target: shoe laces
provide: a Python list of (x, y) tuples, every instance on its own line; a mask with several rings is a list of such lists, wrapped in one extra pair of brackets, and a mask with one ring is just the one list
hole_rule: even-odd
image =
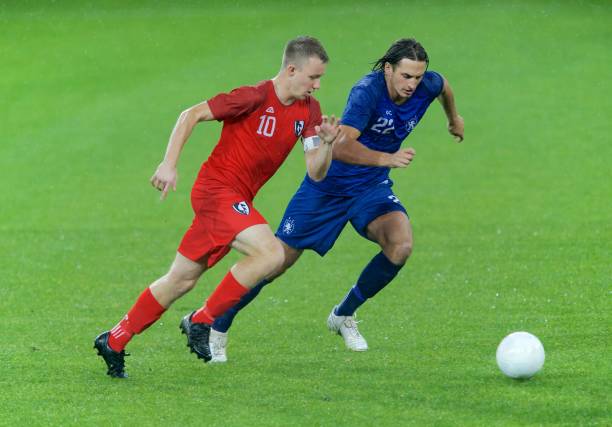
[(347, 316), (343, 323), (349, 333), (355, 337), (361, 337), (361, 335), (358, 330), (357, 324), (362, 322), (361, 321), (357, 321), (354, 316)]

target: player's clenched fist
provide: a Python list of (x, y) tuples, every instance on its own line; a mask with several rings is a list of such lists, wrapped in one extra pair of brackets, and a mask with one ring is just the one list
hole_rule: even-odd
[(450, 134), (454, 136), (457, 142), (462, 142), (464, 138), (464, 119), (458, 115), (452, 119), (448, 124), (448, 130)]
[(386, 167), (395, 168), (400, 168), (407, 167), (411, 162), (416, 155), (416, 151), (412, 148), (405, 149), (401, 149), (394, 153), (387, 154)]
[(170, 188), (176, 191), (176, 184), (178, 179), (178, 175), (175, 167), (170, 166), (163, 162), (161, 162), (154, 174), (150, 179), (150, 183), (157, 189), (162, 192), (160, 198), (161, 200), (165, 199)]

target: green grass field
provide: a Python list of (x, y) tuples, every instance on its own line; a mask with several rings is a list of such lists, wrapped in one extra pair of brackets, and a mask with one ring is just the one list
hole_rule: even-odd
[[(604, 1), (467, 2), (353, 1), (283, 3), (236, 1), (166, 3), (4, 1), (0, 5), (0, 187), (0, 425), (405, 426), (612, 425), (612, 251), (611, 88), (612, 4)], [(325, 259), (309, 252), (238, 317), (231, 333), (230, 362), (223, 366), (206, 366), (189, 353), (177, 326), (182, 315), (199, 306), (238, 256), (233, 253), (205, 275), (196, 289), (173, 306), (157, 324), (130, 344), (126, 381), (110, 380), (91, 347), (95, 334), (116, 324), (146, 285), (165, 272), (192, 217), (188, 194), (199, 167), (218, 139), (219, 124), (200, 124), (183, 152), (178, 190), (163, 203), (147, 182), (162, 157), (172, 127), (181, 110), (219, 92), (272, 77), (278, 70), (284, 42), (299, 34), (312, 34), (323, 40), (331, 60), (318, 97), (325, 112), (341, 114), (349, 89), (397, 37), (416, 36), (428, 50), (432, 68), (450, 80), (467, 127), (465, 144), (456, 144), (446, 132), (443, 109), (436, 103), (406, 143), (418, 151), (409, 169), (393, 171), (394, 189), (411, 214), (415, 236), (414, 255), (392, 284), (359, 310), (360, 328), (372, 348), (362, 355), (348, 352), (339, 338), (326, 332), (325, 319), (378, 249), (348, 227)], [(504, 378), (495, 364), (495, 347), (507, 333), (527, 329), (541, 339), (548, 354), (544, 370), (531, 380), (519, 382)], [(275, 228), (305, 169), (300, 146), (257, 197), (256, 205)]]

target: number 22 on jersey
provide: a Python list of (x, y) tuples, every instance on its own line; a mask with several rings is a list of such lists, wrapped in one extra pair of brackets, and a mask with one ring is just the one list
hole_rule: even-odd
[(379, 117), (376, 124), (374, 124), (371, 128), (371, 130), (384, 135), (389, 133), (394, 130), (394, 128), (393, 119), (389, 119), (381, 117)]

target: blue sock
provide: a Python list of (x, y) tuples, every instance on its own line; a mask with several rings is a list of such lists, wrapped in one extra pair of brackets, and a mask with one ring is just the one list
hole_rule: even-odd
[(368, 299), (374, 296), (389, 283), (390, 283), (404, 265), (395, 265), (380, 251), (369, 263), (362, 272), (357, 282), (347, 294), (342, 302), (336, 307), (335, 314), (341, 316), (350, 316)]
[(212, 328), (219, 332), (227, 332), (231, 326), (234, 319), (238, 312), (248, 305), (259, 293), (264, 286), (270, 283), (271, 281), (263, 280), (257, 284), (257, 285), (244, 295), (241, 298), (239, 302), (228, 310), (221, 316), (215, 319)]

